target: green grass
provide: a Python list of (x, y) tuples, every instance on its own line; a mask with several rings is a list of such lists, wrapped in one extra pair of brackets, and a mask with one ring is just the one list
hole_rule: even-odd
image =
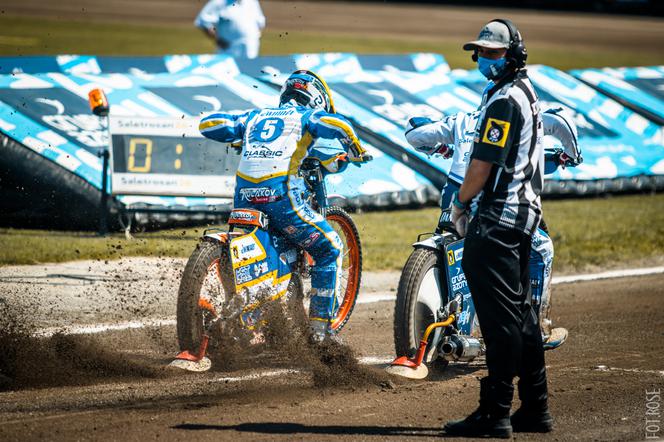
[[(579, 272), (604, 268), (623, 267), (637, 261), (644, 262), (664, 257), (664, 194), (562, 201), (544, 201), (545, 214), (555, 246), (555, 271), (560, 272)], [(0, 229), (0, 265), (57, 262), (81, 259), (114, 259), (124, 256), (167, 256), (186, 257), (193, 249), (203, 228), (189, 228), (137, 234), (135, 240), (127, 240), (119, 233), (103, 239), (89, 233), (73, 233), (10, 229)], [(411, 245), (419, 233), (431, 231), (435, 227), (439, 209), (427, 208), (419, 210), (362, 213), (353, 215), (361, 234), (364, 253), (364, 269), (369, 270), (400, 270), (412, 250)]]
[[(555, 247), (554, 270), (560, 272), (571, 272), (595, 270), (599, 267), (614, 268), (624, 266), (631, 262), (664, 257), (664, 194), (654, 195), (610, 197), (606, 198), (544, 202), (544, 213)], [(438, 209), (431, 208), (416, 211), (382, 212), (367, 213), (355, 217), (359, 227), (366, 252), (366, 267), (373, 269), (401, 269), (411, 250), (409, 246), (415, 239), (418, 233), (430, 231), (434, 228), (438, 215)]]
[[(1, 16), (0, 21), (0, 55), (18, 56), (23, 55), (75, 54), (110, 55), (153, 55), (203, 53), (214, 52), (214, 44), (192, 25), (144, 25), (109, 22), (83, 22), (38, 18)], [(267, 29), (261, 41), (261, 55), (272, 55), (314, 52), (396, 53), (422, 52), (435, 52), (444, 54), (453, 68), (470, 68), (474, 67), (467, 53), (461, 50), (459, 41), (406, 37), (390, 37), (279, 31)], [(609, 66), (630, 66), (664, 64), (664, 52), (620, 51), (611, 48), (604, 51), (593, 48), (576, 47), (572, 49), (559, 45), (534, 45), (529, 45), (529, 62), (546, 64), (562, 69)]]

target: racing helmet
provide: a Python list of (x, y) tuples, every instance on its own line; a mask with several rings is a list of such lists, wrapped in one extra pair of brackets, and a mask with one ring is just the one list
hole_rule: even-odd
[(329, 113), (336, 113), (330, 90), (324, 80), (313, 72), (306, 70), (297, 70), (290, 75), (281, 88), (280, 97), (280, 106), (292, 100), (302, 106), (314, 109), (322, 109)]

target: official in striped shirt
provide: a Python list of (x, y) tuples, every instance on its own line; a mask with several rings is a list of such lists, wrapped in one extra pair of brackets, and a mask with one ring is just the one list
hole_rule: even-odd
[[(494, 85), (485, 92), (464, 181), (452, 200), (452, 219), (458, 232), (466, 238), (462, 265), (473, 299), (485, 344), (488, 376), (480, 380), (480, 407), (465, 419), (447, 423), (444, 428), (448, 435), (474, 437), (511, 437), (512, 431), (545, 432), (552, 430), (552, 419), (548, 411), (546, 373), (542, 340), (536, 313), (532, 307), (528, 265), (532, 236), (541, 219), (540, 194), (543, 186), (544, 162), (542, 119), (537, 95), (524, 69), (527, 53), (519, 31), (509, 20), (496, 19), (484, 26), (477, 40), (464, 44), (464, 50), (472, 50), (479, 69)], [(509, 418), (514, 388), (512, 382), (518, 376), (522, 407)], [(475, 197), (479, 206), (469, 223), (469, 207)]]

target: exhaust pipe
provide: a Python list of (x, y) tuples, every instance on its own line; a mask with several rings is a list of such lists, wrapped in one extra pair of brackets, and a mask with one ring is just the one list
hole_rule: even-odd
[(482, 354), (482, 342), (477, 338), (465, 336), (453, 335), (444, 338), (440, 347), (442, 355), (446, 360), (450, 361), (469, 362)]

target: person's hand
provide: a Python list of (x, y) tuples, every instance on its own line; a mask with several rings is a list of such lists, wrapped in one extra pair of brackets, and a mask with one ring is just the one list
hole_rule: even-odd
[(563, 150), (558, 150), (553, 156), (555, 163), (563, 169), (567, 167), (574, 167), (578, 165), (583, 161), (582, 158), (579, 158), (580, 161), (578, 161), (566, 154)]
[(452, 157), (454, 153), (454, 149), (452, 145), (446, 144), (442, 144), (437, 147), (437, 149), (432, 153), (441, 155), (444, 159), (448, 159)]
[(469, 219), (467, 211), (460, 209), (454, 206), (452, 209), (451, 219), (455, 227), (455, 229), (461, 238), (466, 236)]
[(469, 219), (468, 212), (466, 204), (460, 202), (458, 198), (458, 191), (453, 196), (451, 206), (450, 204), (451, 212), (451, 220), (454, 225), (457, 232), (462, 238), (466, 236)]

